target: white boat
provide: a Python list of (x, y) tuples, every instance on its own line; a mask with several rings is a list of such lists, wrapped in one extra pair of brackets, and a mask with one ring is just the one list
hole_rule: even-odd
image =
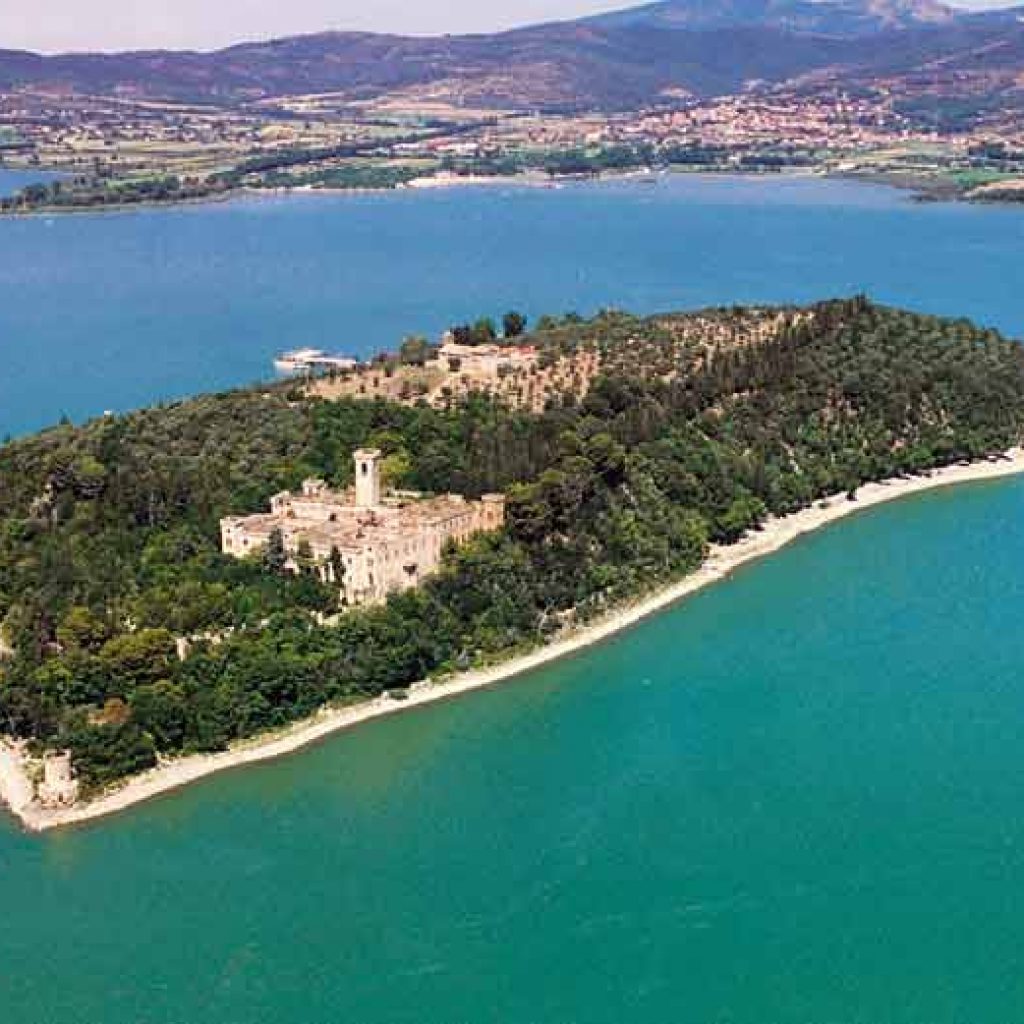
[(295, 372), (307, 366), (310, 359), (325, 355), (321, 350), (310, 348), (304, 348), (285, 352), (276, 357), (274, 361), (275, 369), (283, 373)]
[(274, 367), (280, 373), (285, 374), (337, 370), (349, 370), (358, 366), (358, 361), (349, 357), (337, 355), (330, 355), (319, 349), (311, 348), (303, 348), (281, 353), (274, 361)]

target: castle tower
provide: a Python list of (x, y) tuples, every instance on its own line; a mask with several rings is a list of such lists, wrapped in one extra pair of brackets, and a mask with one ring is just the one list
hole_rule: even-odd
[(71, 753), (65, 751), (47, 753), (44, 757), (44, 776), (38, 788), (38, 799), (44, 807), (52, 808), (73, 806), (77, 801), (79, 793), (79, 785), (73, 774)]
[(377, 508), (381, 502), (380, 461), (382, 453), (378, 450), (359, 450), (354, 453), (356, 480), (356, 505), (360, 508)]

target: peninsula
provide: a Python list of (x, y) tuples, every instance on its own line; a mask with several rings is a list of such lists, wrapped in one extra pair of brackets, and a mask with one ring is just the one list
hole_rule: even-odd
[(375, 395), (371, 379), (430, 369), (430, 348), (408, 343), (390, 360), (334, 381), (288, 382), (54, 430), (0, 447), (0, 793), (29, 828), (44, 829), (107, 814), (218, 770), (285, 753), (342, 727), (499, 681), (595, 642), (806, 532), (873, 504), (936, 486), (1021, 472), (1024, 407), (1024, 349), (989, 330), (877, 306), (861, 298), (802, 308), (716, 310), (638, 318), (621, 313), (541, 319), (532, 330), (510, 315), (506, 337), (484, 320), (461, 340), (533, 353), (520, 365), (473, 377), (462, 389)]

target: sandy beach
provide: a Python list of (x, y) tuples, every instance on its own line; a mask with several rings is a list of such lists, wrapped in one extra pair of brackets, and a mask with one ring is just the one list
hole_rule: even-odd
[(557, 182), (545, 174), (526, 173), (511, 175), (460, 175), (448, 173), (440, 173), (416, 178), (406, 183), (404, 189), (426, 190), (475, 186), (490, 186), (551, 187)]
[(22, 752), (20, 747), (7, 741), (0, 741), (0, 801), (19, 818), (23, 818), (28, 812), (33, 799), (33, 787), (25, 772)]
[(287, 755), (334, 733), (383, 716), (399, 713), (506, 681), (577, 652), (629, 628), (648, 617), (725, 578), (745, 564), (777, 551), (801, 536), (879, 504), (945, 486), (996, 479), (1024, 472), (1024, 450), (1016, 449), (1001, 458), (948, 467), (921, 476), (862, 486), (853, 502), (844, 495), (836, 495), (796, 514), (768, 521), (762, 530), (749, 534), (736, 544), (713, 548), (702, 567), (684, 579), (614, 613), (592, 625), (576, 628), (559, 640), (526, 655), (483, 670), (467, 672), (439, 682), (421, 682), (410, 688), (408, 700), (379, 699), (343, 709), (325, 709), (313, 718), (274, 735), (254, 738), (220, 754), (191, 756), (167, 762), (86, 805), (48, 811), (32, 801), (32, 789), (24, 771), (22, 754), (12, 743), (0, 741), (0, 798), (28, 830), (41, 832), (111, 815), (210, 775), (222, 771)]

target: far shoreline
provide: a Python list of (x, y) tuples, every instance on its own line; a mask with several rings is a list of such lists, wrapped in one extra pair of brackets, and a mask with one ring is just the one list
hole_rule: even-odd
[(930, 470), (926, 475), (896, 478), (861, 486), (852, 501), (845, 494), (828, 497), (796, 513), (768, 521), (762, 529), (748, 534), (735, 544), (713, 547), (703, 565), (691, 574), (609, 614), (593, 624), (577, 628), (555, 642), (487, 668), (462, 673), (441, 681), (414, 683), (405, 701), (384, 697), (339, 709), (324, 709), (315, 716), (282, 731), (243, 741), (224, 752), (208, 755), (192, 755), (164, 763), (87, 804), (66, 809), (46, 810), (34, 803), (20, 748), (0, 739), (0, 804), (6, 805), (28, 832), (42, 833), (111, 816), (215, 774), (289, 755), (368, 721), (450, 699), (522, 676), (618, 635), (708, 587), (729, 577), (739, 568), (781, 550), (799, 538), (855, 514), (892, 501), (944, 487), (1000, 479), (1024, 473), (1024, 449), (1016, 448), (1002, 455)]
[(592, 174), (543, 176), (530, 172), (520, 174), (425, 176), (394, 186), (367, 186), (351, 187), (300, 185), (256, 187), (239, 185), (221, 192), (181, 199), (147, 199), (136, 202), (92, 205), (44, 206), (0, 213), (0, 220), (28, 220), (40, 218), (97, 216), (152, 211), (191, 209), (250, 200), (259, 201), (289, 198), (383, 196), (497, 188), (535, 190), (559, 190), (567, 187), (621, 183), (652, 183), (671, 177), (745, 181), (817, 180), (849, 183), (867, 187), (890, 189), (905, 196), (912, 202), (1015, 208), (1024, 204), (1010, 200), (988, 200), (974, 199), (952, 191), (934, 189), (917, 180), (890, 174), (837, 171), (824, 167), (803, 167), (759, 169), (672, 166), (596, 172)]

